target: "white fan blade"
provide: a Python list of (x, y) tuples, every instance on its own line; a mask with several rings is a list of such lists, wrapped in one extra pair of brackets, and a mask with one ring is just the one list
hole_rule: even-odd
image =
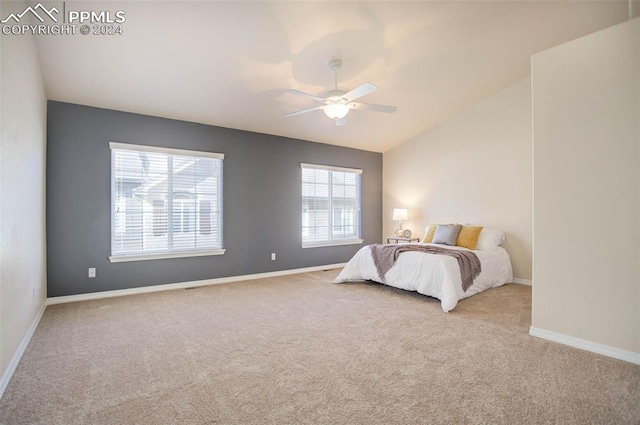
[(349, 107), (353, 109), (366, 110), (381, 112), (388, 113), (393, 113), (398, 109), (394, 106), (360, 103), (353, 102), (348, 104)]
[(316, 107), (310, 108), (294, 112), (283, 114), (283, 117), (289, 117), (305, 113), (323, 108), (323, 106), (318, 106)]
[(342, 97), (347, 99), (347, 101), (352, 101), (377, 90), (377, 88), (374, 84), (369, 82), (366, 82), (361, 85), (350, 91), (342, 96)]
[(293, 94), (298, 95), (304, 97), (312, 98), (313, 99), (324, 103), (325, 99), (321, 97), (293, 89), (288, 89), (287, 92)]
[(346, 117), (343, 117), (343, 118), (336, 120), (336, 126), (342, 126), (346, 124)]

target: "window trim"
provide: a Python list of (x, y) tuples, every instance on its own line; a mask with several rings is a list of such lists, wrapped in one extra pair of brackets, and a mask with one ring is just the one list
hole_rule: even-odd
[(111, 150), (116, 149), (148, 152), (155, 153), (161, 153), (175, 155), (205, 157), (224, 160), (224, 154), (211, 152), (189, 150), (143, 145), (114, 142), (110, 142), (109, 146)]
[(224, 255), (226, 251), (225, 247), (220, 249), (192, 251), (178, 251), (163, 253), (157, 253), (129, 255), (109, 256), (110, 263), (138, 261), (177, 258), (195, 257), (204, 256)]
[[(308, 248), (312, 248), (337, 246), (363, 244), (365, 239), (359, 238), (354, 238), (352, 239), (339, 239), (314, 242), (301, 243), (301, 247), (305, 249)], [(300, 169), (316, 169), (343, 172), (362, 175), (363, 171), (362, 169), (358, 169), (326, 165), (305, 163), (300, 163)], [(360, 237), (362, 230), (362, 210), (361, 206), (362, 202), (362, 193), (361, 186), (362, 182), (360, 180), (360, 188), (358, 201), (360, 208), (359, 226), (360, 230)]]
[(365, 243), (363, 239), (345, 239), (343, 240), (339, 240), (322, 242), (312, 243), (303, 243), (301, 248), (308, 248), (327, 247), (331, 246), (352, 245)]
[(356, 174), (363, 174), (363, 169), (358, 169), (342, 167), (324, 165), (316, 164), (304, 163), (300, 163), (301, 168), (326, 170), (342, 172), (346, 172)]
[[(226, 248), (219, 248), (200, 250), (180, 250), (164, 251), (132, 254), (110, 255), (108, 258), (111, 263), (141, 261), (164, 259), (224, 255), (226, 252)], [(110, 151), (116, 149), (123, 150), (138, 151), (183, 156), (191, 156), (224, 160), (224, 154), (211, 152), (169, 148), (147, 145), (143, 145), (115, 142), (109, 142)], [(111, 205), (110, 220), (111, 231), (110, 235), (111, 243), (113, 243), (113, 211)], [(111, 161), (110, 165), (111, 193), (111, 198), (113, 195), (113, 164)], [(221, 220), (219, 232), (223, 235), (223, 223)]]

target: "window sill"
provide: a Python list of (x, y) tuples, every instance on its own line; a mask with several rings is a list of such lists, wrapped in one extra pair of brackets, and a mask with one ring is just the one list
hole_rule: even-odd
[(342, 240), (330, 241), (314, 243), (303, 243), (301, 248), (309, 248), (324, 247), (335, 246), (348, 245), (361, 244), (365, 241), (362, 239), (350, 239), (348, 240)]
[(197, 251), (189, 251), (165, 253), (133, 255), (110, 256), (109, 259), (111, 263), (124, 262), (139, 261), (163, 259), (178, 258), (192, 257), (205, 256), (224, 255), (227, 249), (215, 249), (217, 250)]

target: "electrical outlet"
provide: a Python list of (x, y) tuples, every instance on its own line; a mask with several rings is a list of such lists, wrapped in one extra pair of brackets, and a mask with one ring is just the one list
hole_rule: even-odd
[(271, 260), (274, 261), (276, 260), (276, 253), (271, 253)]
[(96, 268), (89, 268), (88, 271), (88, 277), (91, 278), (95, 278), (96, 276)]

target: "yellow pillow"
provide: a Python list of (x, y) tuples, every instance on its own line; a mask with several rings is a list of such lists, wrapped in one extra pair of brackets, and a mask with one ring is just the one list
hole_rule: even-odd
[(477, 246), (479, 236), (483, 228), (482, 226), (469, 226), (463, 225), (457, 238), (456, 242), (456, 246), (464, 247), (473, 250), (475, 250)]
[(426, 234), (423, 240), (424, 243), (431, 243), (433, 239), (434, 235), (435, 232), (438, 225), (437, 224), (433, 224), (431, 225), (430, 225)]

